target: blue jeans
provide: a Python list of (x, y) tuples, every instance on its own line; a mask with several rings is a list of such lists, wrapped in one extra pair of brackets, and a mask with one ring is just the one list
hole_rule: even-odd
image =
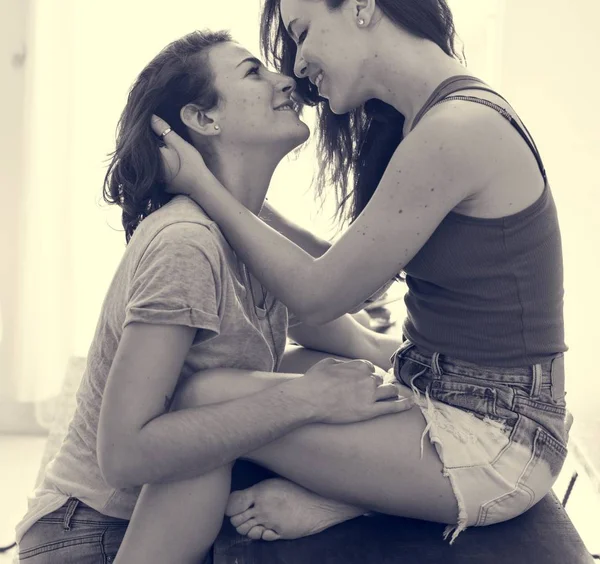
[[(125, 535), (129, 521), (104, 515), (75, 498), (70, 498), (62, 507), (38, 520), (24, 535), (19, 544), (19, 562), (27, 564), (108, 564), (113, 563)], [(212, 550), (201, 564), (212, 564)], [(165, 526), (165, 541), (168, 541), (168, 528)]]
[(513, 368), (480, 366), (438, 354), (425, 354), (409, 341), (405, 341), (393, 357), (394, 373), (397, 381), (411, 390), (427, 424), (423, 438), (428, 434), (442, 462), (444, 474), (450, 479), (459, 509), (458, 526), (447, 529), (447, 535), (454, 531), (453, 539), (468, 526), (483, 526), (511, 519), (526, 511), (546, 495), (557, 478), (566, 457), (570, 416), (566, 410), (564, 379), (564, 358), (561, 353), (543, 364)]
[(126, 531), (129, 521), (103, 515), (75, 498), (70, 498), (61, 508), (40, 519), (25, 533), (19, 545), (19, 561), (29, 564), (107, 564), (113, 562)]

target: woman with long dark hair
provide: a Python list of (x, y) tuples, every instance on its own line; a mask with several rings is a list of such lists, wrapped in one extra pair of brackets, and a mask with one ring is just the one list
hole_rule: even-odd
[[(387, 369), (398, 340), (377, 335), (345, 316), (323, 328), (295, 325), (289, 332), (296, 342), (345, 357), (367, 359), (347, 361), (325, 360), (322, 353), (297, 350), (284, 355), (289, 313), (247, 270), (204, 211), (188, 197), (169, 194), (161, 171), (160, 146), (171, 135), (178, 134), (201, 153), (211, 171), (251, 213), (260, 214), (273, 171), (283, 157), (308, 138), (308, 127), (300, 121), (291, 98), (295, 85), (292, 78), (268, 71), (226, 33), (194, 32), (170, 44), (146, 66), (132, 87), (119, 124), (117, 145), (105, 179), (105, 200), (121, 207), (127, 245), (104, 302), (77, 397), (77, 408), (60, 449), (45, 470), (43, 481), (31, 498), (27, 513), (17, 528), (20, 561), (30, 564), (79, 562), (140, 564), (201, 563), (218, 533), (229, 498), (232, 465), (237, 458), (247, 457), (300, 427), (323, 423), (352, 423), (408, 409), (412, 400), (399, 398), (396, 387), (375, 374), (375, 365)], [(327, 245), (277, 216), (269, 215), (274, 225), (319, 256)], [(150, 126), (150, 117), (156, 113), (169, 120), (173, 128), (157, 139)], [(258, 527), (250, 536), (263, 534)]]
[[(206, 169), (196, 151), (175, 135), (168, 137), (163, 156), (173, 191), (187, 193), (202, 205), (252, 271), (299, 318), (310, 324), (325, 323), (354, 307), (380, 285), (403, 272), (407, 283), (404, 342), (394, 356), (394, 377), (413, 392), (419, 407), (398, 418), (386, 417), (348, 429), (307, 430), (282, 438), (289, 446), (287, 465), (281, 473), (326, 498), (349, 504), (335, 516), (332, 509), (327, 523), (347, 519), (352, 506), (449, 523), (453, 541), (465, 527), (493, 524), (520, 515), (548, 493), (566, 457), (568, 422), (564, 394), (563, 276), (560, 234), (555, 206), (542, 161), (533, 140), (508, 102), (464, 67), (454, 47), (455, 35), (452, 15), (445, 0), (265, 0), (262, 23), (263, 48), (278, 70), (297, 76), (299, 101), (317, 106), (321, 187), (336, 187), (340, 214), (353, 222), (340, 239), (318, 259), (311, 256), (240, 207)], [(276, 532), (291, 525), (284, 509), (260, 508), (271, 493), (268, 484), (231, 495), (232, 522), (243, 530), (259, 525)], [(320, 520), (319, 502), (289, 488), (287, 502), (302, 523)], [(153, 128), (158, 133), (168, 125), (155, 118)]]

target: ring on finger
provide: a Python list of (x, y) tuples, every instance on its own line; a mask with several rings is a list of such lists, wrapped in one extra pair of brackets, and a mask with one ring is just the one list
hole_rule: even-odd
[(171, 127), (167, 127), (160, 135), (161, 140), (163, 138), (172, 131), (172, 129)]

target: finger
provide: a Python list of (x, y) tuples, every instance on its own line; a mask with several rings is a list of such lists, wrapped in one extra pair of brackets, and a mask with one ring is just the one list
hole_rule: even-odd
[[(172, 146), (178, 146), (183, 140), (169, 125), (165, 120), (155, 115), (153, 115), (151, 119), (151, 125), (152, 129), (162, 142), (169, 147)], [(168, 134), (164, 133), (168, 131)]]
[(348, 361), (343, 361), (336, 359), (332, 357), (328, 357), (321, 360), (317, 363), (316, 362), (315, 366), (319, 365), (320, 366), (334, 365), (341, 364), (346, 362)]
[(398, 397), (398, 391), (396, 387), (392, 384), (381, 384), (376, 388), (375, 393), (376, 401), (395, 399), (399, 398)]
[(154, 132), (159, 136), (168, 128), (170, 127), (168, 123), (157, 115), (153, 114), (151, 118), (151, 126)]
[(368, 371), (368, 375), (376, 372), (375, 366), (372, 362), (365, 359), (352, 359), (354, 360), (345, 361), (346, 364), (351, 364), (363, 368)]
[(370, 375), (374, 382), (377, 387), (381, 386), (383, 384), (383, 380), (382, 376), (376, 373)]
[(401, 398), (403, 399), (383, 401), (376, 402), (373, 406), (374, 416), (378, 416), (402, 412), (411, 409), (414, 405), (414, 401), (410, 398)]

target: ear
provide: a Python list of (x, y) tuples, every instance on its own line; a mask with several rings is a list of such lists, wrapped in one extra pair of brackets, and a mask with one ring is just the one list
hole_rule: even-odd
[(187, 104), (180, 110), (180, 117), (182, 121), (188, 128), (197, 133), (204, 136), (215, 136), (220, 134), (220, 129), (217, 125), (215, 119), (216, 116), (211, 117), (208, 112), (201, 110), (200, 107), (195, 104)]
[(368, 27), (372, 23), (376, 10), (376, 0), (353, 0), (354, 8), (354, 13), (357, 24), (360, 19), (363, 23), (358, 25), (361, 27)]

